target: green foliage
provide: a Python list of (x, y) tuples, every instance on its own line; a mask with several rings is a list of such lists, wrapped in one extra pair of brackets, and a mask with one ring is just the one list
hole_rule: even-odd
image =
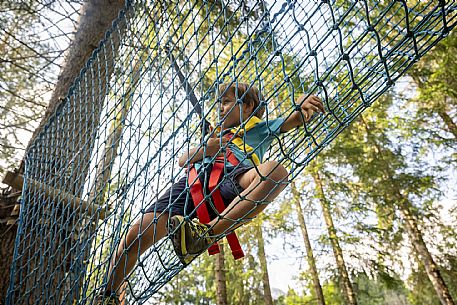
[[(423, 281), (427, 276), (424, 268), (421, 264), (418, 269), (413, 271), (409, 277), (408, 280), (412, 288), (408, 295), (408, 299), (411, 304), (414, 305), (428, 304), (433, 305), (439, 305), (441, 304), (430, 281)], [(449, 290), (451, 294), (455, 299), (457, 295), (457, 284), (454, 279), (457, 278), (457, 256), (447, 256), (447, 265), (443, 266), (440, 271), (447, 284)]]
[(210, 257), (206, 254), (201, 256), (184, 270), (180, 272), (179, 276), (173, 278), (162, 290), (158, 292), (158, 296), (155, 296), (155, 299), (162, 304), (189, 305), (193, 304), (204, 305), (215, 304), (215, 300), (214, 265), (214, 257)]
[(305, 295), (299, 295), (295, 290), (291, 289), (290, 288), (285, 296), (280, 296), (276, 302), (277, 305), (293, 305), (310, 304), (310, 298), (312, 297)]
[[(306, 286), (306, 290), (300, 294), (293, 289), (289, 289), (286, 295), (280, 297), (277, 301), (277, 305), (313, 305), (317, 304), (317, 300), (313, 290), (310, 284)], [(331, 279), (322, 284), (322, 288), (326, 305), (339, 305), (344, 304), (344, 299), (336, 282)]]
[(408, 296), (409, 302), (413, 305), (419, 305), (423, 304), (434, 305), (440, 305), (441, 303), (438, 298), (430, 281), (424, 281), (424, 279), (427, 275), (424, 270), (423, 266), (420, 266), (419, 270), (414, 271), (409, 278), (409, 280), (413, 287)]
[(437, 148), (444, 147), (451, 148), (454, 152), (446, 159), (442, 158), (443, 161), (450, 161), (454, 163), (457, 159), (455, 153), (455, 148), (457, 144), (457, 122), (455, 118), (457, 117), (457, 64), (457, 34), (455, 32), (450, 32), (449, 36), (438, 44), (407, 72), (412, 80), (411, 86), (415, 88), (416, 94), (410, 98), (410, 106), (416, 110), (410, 121), (411, 126), (410, 131), (412, 136), (418, 137)]
[(324, 283), (322, 288), (323, 290), (324, 298), (327, 305), (331, 305), (344, 304), (344, 298), (338, 285), (336, 281), (330, 280), (328, 282)]
[(363, 305), (368, 305), (375, 304), (382, 305), (403, 304), (407, 304), (407, 295), (408, 291), (404, 285), (402, 280), (397, 277), (393, 277), (387, 273), (381, 272), (376, 275), (376, 278), (372, 278), (366, 274), (362, 273), (357, 274), (354, 278), (354, 286), (357, 287), (358, 304)]

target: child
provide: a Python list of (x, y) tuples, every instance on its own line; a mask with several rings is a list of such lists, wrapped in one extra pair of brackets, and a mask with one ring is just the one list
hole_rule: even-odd
[[(116, 295), (126, 276), (131, 272), (141, 254), (163, 237), (170, 235), (177, 255), (183, 264), (187, 264), (215, 242), (217, 237), (232, 231), (242, 224), (242, 220), (246, 221), (256, 216), (271, 202), (276, 198), (287, 185), (288, 171), (279, 163), (272, 160), (262, 163), (263, 155), (268, 149), (275, 135), (286, 132), (304, 124), (316, 112), (324, 113), (323, 103), (317, 97), (302, 95), (297, 102), (300, 107), (286, 119), (280, 118), (266, 122), (261, 120), (266, 109), (261, 102), (263, 98), (257, 89), (246, 84), (223, 84), (219, 87), (220, 97), (218, 112), (222, 134), (214, 132), (204, 145), (193, 148), (179, 158), (179, 165), (183, 167), (194, 166), (200, 168), (199, 181), (204, 185), (215, 159), (224, 160), (225, 175), (218, 185), (221, 196), (226, 207), (221, 214), (209, 209), (212, 219), (209, 223), (203, 224), (196, 220), (185, 221), (184, 215), (191, 219), (197, 216), (186, 187), (187, 177), (183, 177), (177, 182), (155, 203), (148, 208), (142, 218), (133, 225), (121, 242), (110, 267), (108, 285), (102, 304), (119, 304), (118, 296)], [(240, 163), (235, 166), (228, 162), (225, 151), (230, 151)], [(233, 134), (229, 137), (223, 136), (227, 130)]]

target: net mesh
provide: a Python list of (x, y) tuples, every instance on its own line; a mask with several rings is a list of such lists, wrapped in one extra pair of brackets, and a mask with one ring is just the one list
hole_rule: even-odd
[[(180, 168), (177, 160), (193, 147), (204, 147), (209, 135), (204, 127), (206, 119), (216, 126), (220, 120), (219, 85), (244, 83), (257, 87), (264, 97), (260, 105), (266, 107), (265, 121), (289, 118), (295, 111), (298, 96), (315, 94), (323, 100), (326, 113), (314, 115), (308, 123), (287, 133), (270, 134), (273, 141), (261, 162), (276, 161), (289, 172), (288, 180), (293, 180), (313, 158), (433, 46), (447, 35), (456, 23), (456, 1), (380, 1), (201, 1), (129, 1), (61, 103), (27, 153), (22, 202), (7, 304), (95, 304), (96, 297), (108, 288), (110, 262), (115, 262), (116, 270), (123, 270), (123, 296), (129, 303), (142, 304), (185, 266), (176, 255), (170, 238), (158, 238), (139, 258), (131, 273), (121, 257), (137, 257), (145, 237), (141, 234), (135, 236), (139, 249), (125, 243), (125, 238), (135, 222), (142, 225), (148, 208), (182, 177), (188, 175), (189, 163)], [(154, 234), (159, 230), (153, 224), (168, 211), (159, 212), (156, 208), (155, 219), (149, 226)], [(183, 192), (187, 204), (191, 204), (188, 182)], [(261, 183), (269, 179), (255, 165)], [(241, 161), (245, 163), (251, 160), (248, 152)], [(193, 94), (197, 97), (198, 105), (192, 105)], [(242, 123), (235, 133), (246, 128)], [(266, 203), (253, 200), (254, 206)], [(117, 249), (126, 249), (120, 256)], [(247, 216), (233, 221), (242, 222)], [(210, 202), (212, 194), (205, 194)]]

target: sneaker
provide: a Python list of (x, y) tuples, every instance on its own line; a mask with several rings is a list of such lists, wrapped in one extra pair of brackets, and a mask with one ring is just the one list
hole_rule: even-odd
[(212, 231), (209, 226), (201, 223), (195, 220), (191, 221), (185, 221), (183, 216), (176, 215), (171, 218), (168, 230), (171, 235), (174, 249), (179, 259), (184, 265), (188, 265), (191, 261), (208, 248), (212, 244), (215, 242), (215, 237), (212, 236)]
[(120, 297), (115, 294), (110, 294), (112, 295), (102, 295), (98, 297), (97, 298), (95, 304), (98, 305), (119, 305), (121, 304), (119, 298)]

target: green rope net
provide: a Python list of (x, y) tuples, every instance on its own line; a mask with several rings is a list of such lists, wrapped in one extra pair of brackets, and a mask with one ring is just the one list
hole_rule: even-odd
[[(134, 223), (144, 219), (146, 210), (189, 170), (178, 165), (179, 156), (196, 146), (203, 147), (209, 136), (207, 121), (216, 127), (221, 117), (219, 110), (219, 85), (246, 83), (262, 92), (261, 106), (265, 106), (264, 122), (278, 118), (286, 119), (294, 113), (298, 96), (314, 94), (322, 99), (326, 113), (314, 115), (308, 123), (287, 133), (271, 135), (272, 141), (261, 162), (275, 161), (288, 170), (288, 181), (297, 177), (308, 163), (364, 110), (368, 107), (434, 45), (446, 36), (456, 24), (456, 1), (416, 1), (412, 4), (401, 1), (228, 1), (224, 0), (152, 1), (129, 1), (61, 103), (27, 153), (24, 188), (7, 304), (90, 304), (109, 287), (109, 263), (116, 260), (116, 270), (127, 270), (117, 253), (125, 238)], [(170, 237), (158, 240), (141, 255), (133, 271), (123, 275), (125, 296), (129, 303), (142, 304), (185, 267), (176, 256)], [(240, 162), (248, 164), (252, 158), (248, 152)], [(188, 182), (184, 195), (190, 203)], [(156, 220), (166, 212), (156, 210)], [(239, 224), (245, 219), (233, 219)]]

